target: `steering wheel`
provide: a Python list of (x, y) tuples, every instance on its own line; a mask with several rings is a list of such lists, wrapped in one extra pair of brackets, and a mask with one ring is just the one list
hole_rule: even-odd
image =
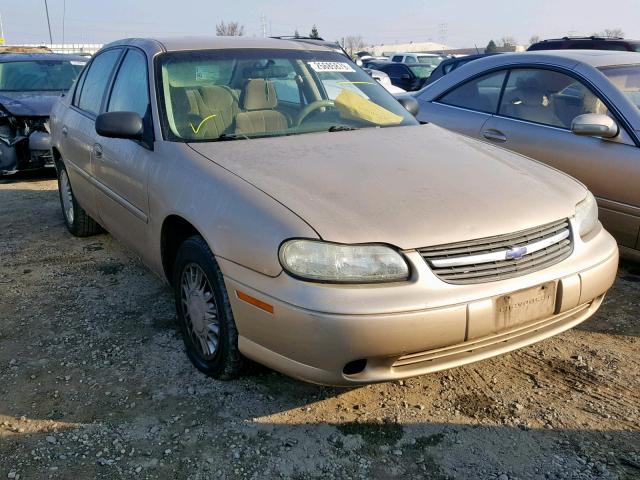
[(318, 100), (320, 101), (315, 101), (309, 104), (302, 109), (299, 114), (296, 122), (296, 126), (300, 126), (309, 115), (313, 112), (319, 109), (324, 108), (333, 108), (335, 105), (332, 100)]

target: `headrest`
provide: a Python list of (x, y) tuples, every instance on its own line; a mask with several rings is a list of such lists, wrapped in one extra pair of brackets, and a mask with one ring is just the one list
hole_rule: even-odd
[(198, 88), (202, 96), (204, 103), (211, 106), (214, 106), (219, 109), (228, 108), (232, 106), (234, 99), (232, 92), (227, 87), (210, 85), (211, 86), (203, 86)]
[(243, 90), (242, 101), (243, 108), (248, 111), (257, 110), (266, 110), (275, 108), (277, 106), (278, 102), (275, 89), (272, 82), (261, 79), (252, 79), (247, 81)]

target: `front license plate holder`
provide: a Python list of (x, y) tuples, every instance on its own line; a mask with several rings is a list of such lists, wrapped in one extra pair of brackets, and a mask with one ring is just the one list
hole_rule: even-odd
[(555, 310), (556, 294), (556, 282), (549, 282), (544, 284), (514, 292), (496, 299), (495, 320), (496, 327), (501, 330), (506, 329), (552, 316)]

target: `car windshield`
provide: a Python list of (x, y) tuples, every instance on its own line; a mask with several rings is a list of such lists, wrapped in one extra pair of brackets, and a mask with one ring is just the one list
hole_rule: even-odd
[(434, 68), (436, 67), (442, 62), (443, 58), (441, 57), (422, 56), (418, 56), (418, 63), (429, 65), (433, 67)]
[(26, 61), (12, 61), (0, 63), (0, 91), (8, 92), (49, 91), (63, 91), (69, 89), (86, 63), (82, 60), (30, 60)]
[(604, 67), (600, 69), (616, 87), (630, 99), (636, 107), (640, 109), (640, 64), (634, 65), (625, 65), (608, 67)]
[(425, 66), (419, 65), (412, 65), (408, 67), (410, 68), (410, 70), (419, 78), (428, 78), (433, 70), (435, 69), (435, 67), (426, 65)]
[(267, 49), (232, 49), (228, 50), (208, 50), (166, 53), (158, 57), (159, 99), (165, 137), (175, 141), (215, 141), (375, 127), (387, 127), (417, 124), (416, 120), (374, 79), (342, 55), (331, 52)]

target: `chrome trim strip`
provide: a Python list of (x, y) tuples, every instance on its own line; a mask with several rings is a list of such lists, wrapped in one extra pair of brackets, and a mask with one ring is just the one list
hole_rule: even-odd
[[(473, 255), (461, 257), (448, 258), (429, 260), (433, 267), (440, 268), (462, 266), (508, 260), (510, 258), (506, 255), (513, 249), (505, 249), (500, 251), (483, 254)], [(517, 248), (526, 248), (524, 256), (531, 254), (558, 243), (570, 236), (569, 228), (556, 234), (551, 237), (526, 245)]]

